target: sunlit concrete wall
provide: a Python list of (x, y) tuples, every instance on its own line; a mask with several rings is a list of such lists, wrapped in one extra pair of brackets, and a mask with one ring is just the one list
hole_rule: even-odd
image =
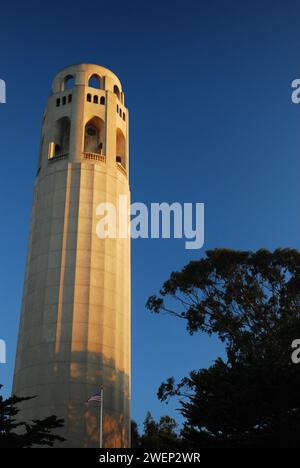
[[(58, 446), (73, 447), (99, 447), (99, 404), (85, 404), (88, 397), (104, 386), (104, 425), (103, 429), (104, 447), (127, 447), (130, 443), (130, 239), (100, 239), (96, 233), (97, 221), (96, 208), (99, 203), (110, 202), (117, 206), (119, 195), (127, 195), (129, 204), (128, 115), (120, 82), (112, 72), (96, 65), (82, 64), (66, 68), (55, 77), (43, 120), (40, 157), (35, 185), (16, 362), (13, 391), (18, 396), (38, 395), (36, 399), (23, 403), (20, 417), (25, 420), (45, 417), (54, 414), (65, 419), (64, 429), (57, 431), (68, 440)], [(104, 122), (103, 145), (98, 157), (85, 156), (85, 124), (96, 116)], [(52, 156), (57, 136), (57, 120), (66, 117), (70, 118), (70, 135), (61, 157)], [(118, 128), (125, 137), (125, 164), (116, 163)], [(101, 89), (88, 87), (89, 79), (94, 74), (100, 77)], [(74, 76), (74, 87), (64, 90), (67, 76)], [(87, 94), (98, 95), (98, 103), (87, 102)], [(99, 105), (101, 95), (105, 98), (105, 104)]]

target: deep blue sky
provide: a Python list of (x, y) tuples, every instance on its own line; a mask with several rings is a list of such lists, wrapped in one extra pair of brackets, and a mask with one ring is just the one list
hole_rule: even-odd
[[(0, 42), (1, 46), (0, 77), (7, 81), (7, 105), (0, 105), (1, 183), (0, 282), (1, 288), (0, 337), (8, 342), (8, 365), (0, 365), (0, 381), (10, 391), (18, 325), (33, 183), (35, 174), (42, 112), (50, 89), (51, 79), (61, 68), (73, 63), (85, 62), (98, 63), (111, 69), (121, 78), (130, 114), (132, 200), (146, 202), (205, 202), (206, 211), (205, 249), (216, 247), (250, 249), (300, 246), (300, 107), (291, 103), (291, 81), (300, 76), (300, 6), (298, 1), (169, 1), (59, 2), (54, 0), (47, 3), (28, 1), (5, 2), (1, 7)], [(189, 260), (203, 255), (205, 251), (187, 251), (182, 240), (139, 240), (132, 243), (132, 295), (133, 417), (140, 423), (149, 408), (156, 417), (166, 412), (174, 414), (174, 404), (167, 407), (156, 400), (156, 392), (161, 381), (171, 375), (182, 377), (190, 370), (208, 365), (222, 350), (216, 340), (201, 336), (189, 337), (182, 323), (171, 318), (154, 316), (145, 310), (145, 303), (149, 295), (157, 291), (172, 270), (180, 268)]]

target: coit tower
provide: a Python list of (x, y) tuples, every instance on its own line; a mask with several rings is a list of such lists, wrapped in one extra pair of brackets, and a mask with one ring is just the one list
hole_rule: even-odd
[(99, 236), (96, 231), (99, 218), (97, 207), (106, 203), (118, 208), (119, 198), (126, 196), (129, 204), (129, 166), (128, 139), (129, 117), (121, 84), (116, 75), (106, 68), (91, 64), (80, 64), (65, 68), (54, 78), (51, 93), (43, 117), (39, 159), (34, 189), (33, 203), (13, 389), (17, 396), (38, 396), (21, 404), (20, 419), (25, 420), (40, 419), (53, 414), (65, 421), (64, 428), (54, 431), (67, 439), (59, 447), (99, 447), (99, 407), (96, 403), (86, 404), (88, 398), (103, 386), (103, 446), (107, 448), (130, 446), (130, 236)]

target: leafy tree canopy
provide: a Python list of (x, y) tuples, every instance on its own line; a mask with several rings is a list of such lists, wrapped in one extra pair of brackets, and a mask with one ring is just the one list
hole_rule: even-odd
[(179, 446), (180, 440), (177, 433), (177, 424), (174, 419), (166, 415), (161, 417), (157, 423), (148, 410), (143, 425), (143, 432), (141, 436), (138, 431), (137, 424), (132, 420), (132, 448), (163, 449), (170, 449)]
[[(29, 422), (21, 421), (16, 418), (19, 412), (18, 404), (32, 399), (36, 397), (22, 397), (13, 396), (7, 399), (3, 399), (0, 395), (0, 448), (29, 448), (35, 446), (53, 446), (54, 442), (62, 442), (66, 439), (58, 435), (52, 433), (53, 430), (63, 427), (64, 421), (53, 415), (41, 420), (37, 419)], [(1, 384), (0, 389), (3, 387)]]
[(151, 296), (146, 304), (153, 313), (166, 313), (184, 320), (189, 333), (203, 332), (217, 335), (225, 345), (227, 357), (225, 361), (219, 358), (210, 368), (195, 371), (176, 385), (173, 377), (161, 385), (158, 393), (159, 399), (167, 401), (172, 395), (180, 398), (181, 412), (185, 419), (182, 435), (191, 446), (221, 446), (225, 447), (254, 446), (295, 446), (300, 434), (300, 369), (291, 362), (291, 342), (300, 336), (300, 253), (292, 249), (278, 249), (273, 252), (263, 249), (256, 252), (216, 249), (207, 252), (206, 257), (190, 263), (179, 272), (174, 272), (164, 284), (158, 296)]

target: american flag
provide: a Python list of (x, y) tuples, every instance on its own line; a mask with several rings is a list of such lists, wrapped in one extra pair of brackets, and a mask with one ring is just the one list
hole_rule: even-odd
[(89, 400), (88, 398), (87, 403), (94, 401), (99, 402), (103, 401), (102, 400), (102, 389), (101, 391), (96, 393), (89, 397)]

